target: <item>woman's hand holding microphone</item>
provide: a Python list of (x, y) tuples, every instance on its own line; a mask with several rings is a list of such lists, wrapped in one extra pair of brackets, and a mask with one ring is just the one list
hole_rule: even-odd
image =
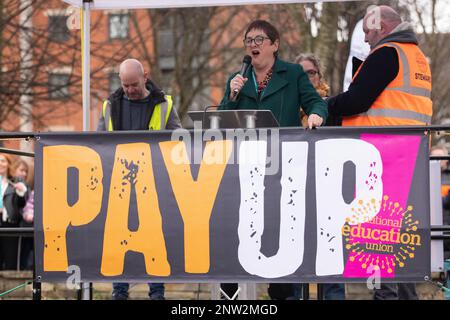
[(248, 79), (249, 78), (244, 78), (242, 75), (238, 74), (230, 81), (230, 98), (229, 96), (230, 101), (235, 101), (238, 95), (238, 94), (247, 81)]

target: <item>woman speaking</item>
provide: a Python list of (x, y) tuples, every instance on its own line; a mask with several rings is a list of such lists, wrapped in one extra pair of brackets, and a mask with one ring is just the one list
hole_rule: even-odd
[(308, 128), (322, 125), (327, 118), (327, 105), (317, 93), (306, 74), (299, 65), (286, 62), (278, 58), (278, 52), (280, 44), (280, 38), (277, 29), (267, 21), (261, 20), (255, 20), (248, 26), (243, 40), (246, 52), (251, 58), (251, 64), (244, 74), (235, 73), (228, 79), (225, 93), (218, 110), (255, 109), (271, 111), (282, 127), (291, 126), (300, 126), (300, 105), (308, 117)]

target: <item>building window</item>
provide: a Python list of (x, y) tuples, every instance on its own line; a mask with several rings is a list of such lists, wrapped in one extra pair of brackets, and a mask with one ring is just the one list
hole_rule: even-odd
[(124, 39), (128, 37), (129, 29), (129, 15), (127, 14), (110, 14), (109, 17), (109, 35), (110, 39)]
[(172, 88), (172, 83), (174, 75), (175, 65), (175, 40), (173, 26), (172, 28), (174, 17), (171, 15), (169, 10), (162, 10), (160, 16), (160, 21), (158, 21), (158, 59), (159, 67), (161, 71), (161, 86), (165, 91), (170, 92)]
[(67, 25), (67, 21), (68, 17), (65, 15), (56, 15), (52, 16), (48, 16), (48, 28), (49, 36), (50, 40), (57, 42), (64, 42), (68, 41), (70, 37), (70, 33), (68, 28)]
[(68, 74), (64, 74), (54, 73), (49, 75), (48, 85), (49, 93), (49, 98), (52, 99), (65, 99), (69, 98), (69, 83), (70, 75)]
[(121, 87), (121, 81), (117, 73), (110, 73), (109, 76), (109, 93), (113, 93), (114, 92), (119, 88)]

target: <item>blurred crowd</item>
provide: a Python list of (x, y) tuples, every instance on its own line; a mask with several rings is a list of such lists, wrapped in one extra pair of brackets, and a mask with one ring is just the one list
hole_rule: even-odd
[[(25, 227), (32, 227), (34, 218), (34, 186), (33, 163), (18, 157), (14, 157), (8, 154), (0, 154), (0, 228)], [(24, 236), (2, 236), (0, 239), (0, 270), (33, 270), (33, 238)]]

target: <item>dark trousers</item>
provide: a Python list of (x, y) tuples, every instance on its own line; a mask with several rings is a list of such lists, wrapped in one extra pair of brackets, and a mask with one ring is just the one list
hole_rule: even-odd
[[(345, 300), (345, 284), (341, 283), (326, 283), (324, 284), (323, 285), (323, 296), (324, 300)], [(302, 287), (310, 284), (298, 284), (294, 283), (296, 284), (292, 284), (294, 292), (294, 297), (296, 300), (303, 299), (302, 294)]]
[(374, 300), (419, 300), (416, 291), (416, 287), (415, 283), (389, 283), (387, 284), (381, 284), (380, 289), (375, 289), (374, 296)]
[(23, 270), (33, 270), (34, 266), (34, 241), (32, 237), (22, 237), (20, 241), (20, 269)]
[(0, 237), (0, 270), (17, 270), (18, 247), (18, 237), (12, 237), (6, 236), (4, 237)]
[[(129, 283), (113, 283), (113, 289), (112, 296), (113, 300), (124, 300), (128, 299), (128, 297)], [(165, 288), (163, 283), (148, 283), (149, 287), (149, 295), (150, 299), (155, 300), (164, 300)]]

